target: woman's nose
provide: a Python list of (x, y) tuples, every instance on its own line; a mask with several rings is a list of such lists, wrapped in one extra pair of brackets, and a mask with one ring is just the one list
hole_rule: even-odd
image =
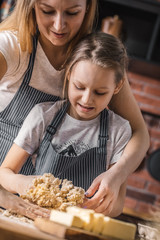
[(54, 29), (58, 32), (59, 30), (59, 32), (63, 30), (65, 26), (65, 19), (63, 15), (64, 14), (58, 13), (57, 14), (54, 19)]

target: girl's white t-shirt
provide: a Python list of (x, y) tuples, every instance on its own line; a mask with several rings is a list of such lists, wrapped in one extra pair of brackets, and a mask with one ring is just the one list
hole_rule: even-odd
[[(28, 66), (30, 54), (29, 53), (21, 51), (20, 44), (18, 43), (16, 34), (15, 34), (10, 31), (4, 31), (0, 33), (0, 51), (4, 57), (7, 63), (7, 71), (3, 77), (0, 81), (0, 113), (8, 105), (14, 96), (21, 84), (23, 80), (25, 72)], [(39, 42), (38, 42), (33, 71), (31, 76), (30, 85), (35, 88), (44, 92), (50, 94), (57, 96), (62, 96), (62, 92), (64, 75), (64, 70), (58, 71), (52, 66), (44, 52)]]
[[(91, 148), (97, 147), (98, 139), (100, 128), (100, 115), (93, 119), (88, 121), (81, 121), (74, 118), (67, 114), (66, 113), (52, 139), (52, 144), (56, 152), (67, 155), (68, 149), (72, 148), (77, 155), (79, 155)], [(31, 155), (33, 154), (32, 160), (34, 164), (34, 162), (38, 149), (43, 138), (45, 134), (47, 126), (49, 125), (59, 109), (62, 107), (62, 101), (58, 101), (54, 104), (53, 102), (46, 102), (35, 105), (25, 120), (20, 130), (18, 135), (14, 141), (18, 146), (22, 148)], [(107, 167), (112, 164), (118, 161), (121, 156), (126, 145), (131, 137), (131, 128), (129, 122), (112, 111), (109, 110), (109, 122), (108, 131), (109, 139), (107, 142)]]

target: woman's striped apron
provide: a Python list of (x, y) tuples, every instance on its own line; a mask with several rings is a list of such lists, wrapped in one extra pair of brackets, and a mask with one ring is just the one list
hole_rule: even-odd
[[(30, 86), (29, 87), (29, 83), (31, 78), (36, 53), (38, 37), (38, 33), (37, 36), (33, 38), (33, 51), (30, 57), (28, 67), (25, 74), (24, 78), (20, 87), (16, 93), (12, 100), (6, 108), (1, 112), (0, 113), (0, 164), (2, 163), (7, 153), (12, 145), (15, 138), (16, 137), (23, 122), (26, 117), (35, 104), (42, 102), (49, 101), (55, 101), (59, 99), (59, 97), (44, 93)], [(31, 158), (29, 158), (21, 171), (23, 173), (28, 175), (29, 174), (33, 173), (33, 166), (31, 160)]]
[(79, 186), (85, 188), (83, 189), (88, 189), (94, 179), (100, 174), (106, 170), (107, 152), (107, 148), (108, 132), (107, 134), (108, 126), (108, 112), (106, 109), (101, 112), (100, 123), (100, 129), (97, 147), (92, 148), (88, 150), (80, 155), (75, 157), (65, 156), (56, 152), (53, 147), (51, 142), (54, 134), (55, 134), (58, 127), (67, 111), (69, 104), (65, 102), (60, 110), (54, 118), (51, 123), (47, 128), (46, 133), (41, 143), (36, 161), (35, 172), (34, 174), (42, 175), (44, 173), (52, 173), (56, 177), (63, 179), (65, 178), (72, 181), (75, 186)]

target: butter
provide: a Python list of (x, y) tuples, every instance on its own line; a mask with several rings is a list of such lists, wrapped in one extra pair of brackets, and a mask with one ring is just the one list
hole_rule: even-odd
[(94, 221), (94, 215), (95, 211), (90, 209), (85, 209), (74, 206), (72, 207), (73, 206), (69, 207), (66, 209), (67, 213), (71, 214), (72, 215), (77, 216), (82, 220), (83, 224), (82, 228), (88, 231), (91, 231), (92, 227), (93, 229)]
[(104, 223), (103, 228), (100, 234), (108, 236), (113, 237), (124, 240), (133, 240), (135, 239), (136, 229), (136, 225), (131, 223), (127, 223), (119, 220), (113, 219), (109, 217), (104, 217)]
[(82, 228), (83, 224), (83, 222), (78, 216), (72, 215), (70, 214), (65, 212), (61, 212), (57, 210), (51, 210), (50, 219), (50, 220), (55, 222), (58, 223), (62, 224), (69, 227), (75, 227)]
[(94, 213), (93, 225), (93, 229), (92, 227), (91, 231), (97, 234), (100, 234), (102, 230), (104, 223), (104, 215), (100, 213)]

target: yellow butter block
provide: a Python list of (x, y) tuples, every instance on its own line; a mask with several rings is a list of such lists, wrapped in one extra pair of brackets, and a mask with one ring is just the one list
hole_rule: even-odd
[(124, 240), (133, 240), (135, 239), (136, 229), (136, 225), (131, 223), (127, 223), (119, 220), (113, 219), (109, 217), (104, 217), (104, 223), (103, 228), (101, 234), (104, 235), (113, 237)]
[(66, 211), (68, 211), (66, 212), (75, 216), (78, 216), (83, 222), (83, 226), (82, 228), (88, 231), (91, 231), (92, 227), (93, 229), (94, 219), (94, 215), (95, 211), (90, 209), (85, 209), (74, 206), (73, 207), (71, 206), (72, 207), (67, 207)]
[(62, 224), (69, 227), (77, 227), (82, 228), (83, 224), (83, 221), (77, 216), (75, 216), (65, 212), (61, 212), (57, 210), (51, 210), (50, 219), (50, 220), (55, 222), (58, 223)]
[(104, 223), (104, 215), (100, 213), (94, 213), (93, 226), (94, 227), (90, 230), (93, 232), (99, 234), (101, 233)]

